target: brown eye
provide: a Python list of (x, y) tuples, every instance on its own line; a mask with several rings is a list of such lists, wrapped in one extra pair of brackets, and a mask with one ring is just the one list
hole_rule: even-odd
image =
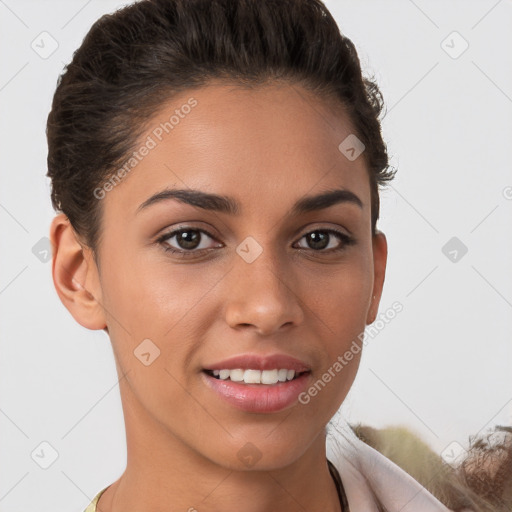
[(314, 251), (325, 252), (333, 252), (342, 250), (347, 246), (353, 244), (354, 240), (347, 234), (330, 229), (318, 229), (305, 234), (300, 240), (306, 239), (307, 247), (302, 247), (300, 248), (310, 249)]
[[(179, 253), (185, 255), (188, 253), (198, 253), (213, 248), (208, 239), (215, 240), (209, 233), (201, 229), (185, 227), (172, 231), (161, 236), (157, 241), (159, 243), (163, 246), (164, 250), (174, 253)], [(174, 238), (176, 240), (171, 243)]]
[(201, 240), (201, 236), (197, 230), (187, 230), (185, 231), (181, 231), (176, 234), (176, 241), (180, 248), (187, 249), (195, 249), (199, 244)]

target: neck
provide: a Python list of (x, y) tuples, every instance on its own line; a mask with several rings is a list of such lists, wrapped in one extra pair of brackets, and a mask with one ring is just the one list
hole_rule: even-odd
[(310, 512), (340, 512), (340, 504), (335, 484), (330, 474), (326, 458), (324, 429), (319, 434), (299, 458), (285, 467), (269, 470), (235, 470), (221, 466), (208, 459), (181, 441), (160, 423), (151, 418), (135, 400), (123, 400), (123, 409), (125, 417), (127, 446), (127, 465), (123, 475), (104, 492), (97, 504), (97, 510), (103, 512), (124, 512), (128, 510), (138, 510), (142, 512), (154, 512), (166, 509), (206, 512), (210, 511), (237, 512), (242, 508), (246, 512), (267, 512), (272, 509), (287, 512), (302, 510)]

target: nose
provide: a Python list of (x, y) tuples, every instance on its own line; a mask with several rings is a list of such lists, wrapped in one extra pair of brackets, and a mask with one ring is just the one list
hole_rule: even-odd
[(225, 305), (225, 318), (229, 326), (235, 329), (252, 329), (257, 333), (263, 336), (271, 335), (283, 329), (289, 329), (302, 323), (304, 318), (304, 313), (301, 301), (299, 297), (298, 283), (293, 277), (290, 268), (283, 270), (284, 263), (265, 249), (255, 261), (248, 263), (236, 255), (234, 267), (229, 274), (229, 280), (226, 291), (227, 299)]

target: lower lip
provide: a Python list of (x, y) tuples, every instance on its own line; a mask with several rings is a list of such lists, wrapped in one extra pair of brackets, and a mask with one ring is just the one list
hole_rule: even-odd
[(229, 380), (221, 380), (202, 372), (203, 377), (209, 387), (230, 404), (235, 407), (246, 412), (263, 413), (271, 413), (281, 411), (291, 406), (298, 400), (298, 396), (306, 389), (310, 373), (304, 373), (297, 378), (290, 381), (282, 382), (273, 385), (259, 384), (243, 384)]

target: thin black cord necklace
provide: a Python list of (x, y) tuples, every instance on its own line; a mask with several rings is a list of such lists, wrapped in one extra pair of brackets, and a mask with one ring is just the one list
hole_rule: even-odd
[(348, 502), (342, 482), (339, 473), (334, 465), (327, 459), (327, 461), (330, 473), (335, 483), (340, 503), (342, 512), (350, 512)]

